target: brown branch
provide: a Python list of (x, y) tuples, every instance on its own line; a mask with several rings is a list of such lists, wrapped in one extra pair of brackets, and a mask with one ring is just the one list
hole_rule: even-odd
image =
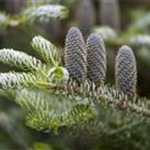
[[(110, 99), (106, 98), (106, 99), (109, 104), (113, 104), (119, 107), (119, 108), (128, 110), (137, 114), (140, 114), (147, 117), (150, 117), (150, 110), (146, 108), (141, 107), (136, 104), (131, 104), (131, 101), (130, 100), (126, 100)], [(54, 89), (65, 91), (66, 89), (64, 85), (57, 86), (57, 85), (50, 83), (46, 83), (42, 82), (44, 83), (39, 82), (38, 84), (42, 86), (46, 86), (51, 89), (52, 89), (56, 90)], [(73, 92), (75, 93), (83, 96), (83, 94), (78, 88), (74, 89), (72, 89), (69, 85), (67, 88), (68, 91), (66, 91), (71, 93)], [(92, 98), (96, 97), (94, 96), (92, 96), (88, 91), (86, 95), (87, 96), (88, 96)]]
[(121, 100), (113, 99), (107, 99), (108, 103), (109, 103), (113, 104), (121, 108), (122, 109), (127, 109), (131, 111), (131, 112), (135, 112), (135, 113), (144, 115), (145, 116), (150, 117), (150, 110), (143, 108), (144, 107), (139, 107), (139, 106), (135, 104), (131, 104), (130, 102)]

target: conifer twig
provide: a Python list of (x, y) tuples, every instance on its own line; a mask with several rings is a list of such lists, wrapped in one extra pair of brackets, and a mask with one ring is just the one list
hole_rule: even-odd
[[(118, 107), (122, 109), (124, 109), (128, 110), (137, 114), (140, 114), (147, 117), (150, 117), (150, 110), (149, 110), (146, 108), (141, 107), (136, 104), (132, 104), (131, 101), (132, 100), (127, 99), (129, 100), (123, 100), (117, 99), (111, 98), (113, 99), (107, 98), (106, 99), (108, 104), (113, 104)], [(42, 86), (45, 86), (52, 89), (56, 89), (62, 91), (62, 90), (64, 91), (66, 90), (66, 86), (62, 85), (59, 85), (59, 86), (52, 83), (46, 82), (40, 82), (36, 83)], [(78, 94), (83, 96), (82, 92), (77, 88), (74, 88), (73, 91)], [(68, 91), (66, 92), (71, 93), (72, 91), (72, 87), (68, 85), (67, 84), (67, 89)], [(86, 97), (89, 97), (93, 98), (93, 95), (90, 95), (92, 94), (87, 92), (86, 95)], [(100, 96), (98, 96), (96, 97), (100, 98)], [(99, 98), (98, 100), (100, 101)]]

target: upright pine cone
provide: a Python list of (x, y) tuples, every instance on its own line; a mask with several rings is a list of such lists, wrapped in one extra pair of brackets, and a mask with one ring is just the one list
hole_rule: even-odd
[(86, 65), (86, 52), (85, 43), (82, 35), (79, 29), (75, 27), (72, 27), (68, 32), (67, 37), (66, 35), (65, 50), (65, 59), (66, 67), (69, 73), (70, 77), (74, 80), (79, 81), (79, 82), (84, 80), (86, 77), (86, 70), (87, 72)]
[(115, 76), (116, 84), (117, 88), (125, 94), (129, 96), (130, 97), (134, 96), (136, 93), (137, 76), (137, 73), (136, 62), (134, 54), (131, 48), (127, 46), (122, 46), (119, 50), (116, 59), (115, 72)]
[(80, 0), (79, 3), (79, 5), (76, 12), (76, 18), (79, 29), (81, 30), (84, 36), (90, 35), (89, 34), (93, 26), (95, 25), (96, 19), (95, 9), (93, 5), (93, 0)]
[(100, 2), (100, 21), (102, 25), (106, 25), (111, 27), (116, 30), (119, 30), (120, 26), (120, 13), (119, 0), (99, 0)]
[(87, 75), (89, 79), (97, 84), (101, 84), (104, 80), (106, 75), (106, 70), (107, 62), (105, 46), (102, 38), (99, 34), (93, 33), (95, 34), (92, 34), (88, 37), (86, 45), (87, 47)]

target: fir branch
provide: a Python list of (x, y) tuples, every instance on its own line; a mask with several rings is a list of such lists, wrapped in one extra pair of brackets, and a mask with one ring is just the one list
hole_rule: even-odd
[(36, 36), (32, 39), (32, 43), (31, 44), (35, 50), (44, 60), (45, 61), (49, 64), (55, 66), (57, 66), (60, 61), (60, 59), (57, 48), (50, 42), (42, 37), (40, 36)]
[[(15, 101), (22, 107), (25, 108), (31, 112), (42, 110), (48, 111), (52, 109), (59, 110), (57, 111), (61, 112), (65, 110), (74, 104), (69, 100), (71, 99), (66, 100), (61, 96), (56, 96), (53, 94), (53, 90), (49, 90), (33, 89), (21, 89), (23, 90), (18, 90), (16, 94), (17, 94), (16, 97)], [(58, 100), (59, 97), (59, 102)]]
[(64, 6), (58, 5), (46, 4), (48, 5), (44, 5), (36, 7), (31, 7), (26, 9), (23, 13), (24, 16), (26, 16), (27, 20), (31, 22), (32, 23), (36, 21), (43, 22), (49, 22), (51, 18), (52, 19), (63, 19), (67, 17), (68, 15), (68, 9)]
[(1, 73), (0, 76), (0, 88), (3, 89), (17, 89), (21, 87), (29, 87), (38, 85), (36, 83), (41, 80), (42, 77), (41, 77), (34, 73), (35, 74), (31, 73), (16, 73), (11, 72), (7, 73)]
[(142, 14), (137, 13), (137, 12), (135, 13), (139, 15), (138, 16), (134, 22), (133, 22), (129, 28), (130, 31), (134, 31), (139, 32), (140, 31), (144, 31), (144, 29), (148, 29), (147, 28), (150, 24), (150, 18), (149, 20), (150, 16), (150, 13), (143, 12), (139, 12)]
[(131, 36), (129, 39), (129, 43), (134, 46), (145, 46), (150, 47), (150, 36), (146, 34), (142, 35), (143, 34), (139, 35), (141, 34), (135, 36)]
[[(85, 130), (86, 131), (95, 130), (106, 134), (107, 129), (115, 128), (114, 133), (123, 130), (119, 127), (127, 124), (132, 126), (131, 123), (135, 118), (135, 121), (142, 117), (145, 119), (150, 116), (150, 102), (136, 97), (129, 98), (123, 90), (122, 92), (106, 85), (101, 85), (99, 88), (94, 82), (86, 80), (87, 68), (86, 70), (87, 64), (86, 55), (87, 53), (82, 35), (77, 28), (71, 28), (68, 33), (66, 40), (66, 51), (65, 55), (66, 67), (69, 71), (70, 75), (70, 79), (68, 82), (68, 73), (65, 68), (58, 66), (59, 58), (56, 48), (50, 42), (39, 36), (36, 36), (32, 41), (32, 45), (39, 54), (46, 62), (48, 67), (50, 65), (54, 67), (49, 70), (46, 67), (46, 73), (42, 63), (35, 58), (27, 55), (27, 54), (8, 49), (1, 50), (1, 56), (2, 61), (8, 64), (12, 64), (22, 69), (26, 68), (32, 71), (32, 73), (0, 73), (0, 87), (3, 89), (16, 89), (16, 103), (30, 111), (27, 117), (27, 125), (38, 130), (51, 131), (51, 130), (56, 132), (65, 129), (79, 131)], [(130, 62), (131, 68), (134, 68), (129, 73), (133, 72), (130, 76), (132, 81), (136, 83), (134, 74), (136, 71), (133, 55), (129, 49), (128, 53), (123, 53), (118, 61), (126, 70), (124, 62), (128, 64)], [(89, 46), (95, 49), (95, 45), (93, 43), (93, 37), (89, 37), (92, 38), (88, 42)], [(60, 79), (64, 80), (64, 76), (66, 81), (62, 81), (62, 84), (52, 81)], [(129, 92), (135, 92), (135, 87), (133, 87), (134, 91), (129, 87)], [(116, 122), (122, 117), (121, 124)], [(116, 127), (111, 127), (110, 123), (114, 123)], [(24, 88), (26, 87), (30, 89), (26, 89), (20, 90), (20, 88)], [(99, 50), (102, 45), (98, 45)], [(125, 75), (121, 71), (120, 75)], [(6, 55), (3, 59), (2, 54)], [(79, 82), (83, 80), (85, 81), (83, 83)], [(92, 58), (92, 62), (96, 60)], [(121, 110), (118, 112), (118, 107)], [(99, 39), (99, 36), (95, 37)], [(96, 41), (98, 44), (99, 40)]]
[(112, 130), (112, 131), (107, 134), (110, 135), (120, 134), (120, 132), (122, 132), (132, 128), (145, 122), (143, 121), (146, 119), (142, 118), (141, 119), (137, 121), (137, 120), (133, 122), (130, 124), (126, 124), (118, 129), (114, 130)]
[[(75, 105), (78, 105), (78, 97), (81, 97), (81, 104), (85, 106), (88, 104), (93, 114), (93, 110), (97, 105), (101, 106), (96, 109), (100, 109), (102, 114), (102, 108), (108, 109), (107, 116), (109, 111), (111, 116), (112, 112), (111, 113), (112, 110), (114, 114), (116, 108), (121, 108), (121, 110), (118, 115), (121, 115), (121, 111), (123, 110), (123, 116), (129, 118), (127, 119), (128, 121), (130, 117), (130, 123), (135, 119), (136, 121), (136, 117), (134, 115), (140, 114), (139, 118), (141, 115), (145, 116), (150, 117), (150, 112), (148, 109), (147, 103), (142, 100), (139, 100), (139, 104), (135, 102), (131, 102), (127, 101), (125, 95), (117, 93), (117, 91), (113, 90), (113, 89), (106, 86), (104, 86), (100, 89), (94, 94), (95, 88), (94, 90), (94, 86), (90, 88), (92, 88), (93, 93), (90, 93), (91, 90), (87, 88), (86, 95), (84, 92), (84, 97), (81, 89), (76, 90), (76, 92), (74, 89), (74, 95), (71, 96), (71, 92), (68, 89), (68, 93), (64, 91), (63, 87), (61, 85), (61, 88), (57, 87), (57, 91), (55, 91), (56, 87), (54, 87), (54, 91), (51, 91), (49, 94), (52, 99), (49, 101), (50, 98), (46, 97), (44, 97), (44, 99), (38, 99), (38, 97), (40, 98), (39, 91), (37, 91), (35, 95), (32, 90), (31, 92), (27, 91), (27, 93), (19, 96), (21, 99), (25, 99), (20, 103), (21, 106), (26, 108), (26, 105), (30, 113), (29, 114), (27, 118), (27, 125), (28, 125), (33, 128), (40, 130), (48, 131), (52, 130), (54, 131), (60, 129), (65, 126), (70, 129), (69, 132), (75, 130), (73, 131), (86, 130), (93, 130), (90, 132), (94, 132), (97, 129), (91, 128), (92, 124), (76, 123), (79, 122), (75, 120), (79, 118), (77, 118), (79, 114), (79, 110), (77, 110), (76, 114), (76, 118), (73, 118), (73, 120), (74, 124), (65, 120), (61, 119), (61, 124), (60, 121), (60, 114), (64, 114), (66, 109), (67, 110), (73, 107), (69, 104), (63, 111), (58, 111), (61, 107), (58, 106), (62, 104), (62, 102), (60, 102), (60, 98), (64, 97), (64, 101), (68, 100)], [(104, 127), (101, 124), (97, 126), (100, 129)], [(91, 102), (85, 103), (84, 100), (85, 99)], [(53, 95), (55, 95), (57, 99), (53, 99)], [(83, 119), (87, 119), (86, 116), (81, 118)], [(93, 101), (97, 102), (93, 105), (92, 101)], [(105, 121), (104, 126), (107, 125), (107, 121), (106, 123)], [(113, 106), (110, 111), (110, 107), (108, 106)], [(22, 93), (19, 90), (18, 94)], [(69, 119), (68, 116), (65, 118)], [(52, 90), (52, 87), (49, 88)], [(60, 92), (59, 94), (56, 92)], [(117, 98), (118, 96), (118, 99), (114, 99)], [(101, 133), (105, 133), (105, 130), (104, 132)], [(57, 96), (60, 95), (59, 97)], [(133, 115), (134, 117), (131, 116)]]
[(131, 102), (123, 101), (124, 100), (121, 101), (117, 99), (107, 99), (107, 102), (111, 104), (113, 104), (119, 107), (119, 108), (128, 110), (134, 113), (144, 115), (142, 116), (150, 117), (150, 110), (146, 108), (142, 107), (139, 106)]
[(25, 53), (13, 50), (14, 49), (4, 49), (6, 48), (0, 50), (0, 61), (11, 66), (14, 66), (20, 69), (34, 71), (36, 71), (42, 68), (43, 66), (44, 68), (44, 66), (40, 60), (36, 59), (36, 58), (29, 55)]
[(41, 110), (47, 110), (47, 111), (51, 109), (51, 105), (52, 105), (49, 100), (49, 95), (47, 94), (43, 91), (42, 92), (38, 90), (39, 91), (36, 91), (32, 89), (30, 89), (30, 91), (26, 89), (22, 89), (24, 90), (18, 90), (17, 93), (15, 101), (22, 107), (27, 109), (31, 112), (35, 111), (35, 110), (39, 111), (39, 110), (43, 111)]
[[(83, 100), (87, 98), (90, 103), (95, 101), (96, 103), (100, 104), (104, 102), (106, 103), (105, 105), (112, 104), (123, 110), (129, 111), (134, 113), (136, 114), (140, 114), (144, 116), (150, 117), (149, 102), (149, 101), (145, 99), (141, 99), (137, 97), (133, 97), (130, 101), (127, 96), (117, 90), (113, 89), (113, 88), (106, 85), (104, 85), (100, 87), (97, 89), (95, 84), (93, 82), (92, 84), (89, 82), (84, 82), (80, 87), (76, 86), (76, 87), (72, 85), (72, 83), (69, 84), (71, 85), (61, 85), (59, 86), (51, 84), (47, 84), (51, 90), (54, 89), (54, 94), (59, 95), (63, 94), (61, 95), (68, 97), (70, 96), (72, 99), (77, 100), (79, 96)], [(46, 84), (43, 85), (46, 86)]]
[[(80, 123), (83, 122), (87, 121), (93, 118), (93, 113), (89, 105), (81, 103), (82, 104), (76, 103), (70, 99), (63, 98), (63, 96), (55, 96), (55, 93), (54, 95), (52, 90), (50, 93), (49, 89), (47, 92), (38, 90), (30, 90), (24, 89), (22, 90), (18, 90), (17, 95), (15, 100), (20, 106), (29, 110), (29, 113), (27, 117), (27, 125), (38, 130), (50, 131), (51, 130), (55, 131), (62, 127), (70, 127), (70, 128), (76, 125), (80, 126)], [(59, 102), (58, 100), (59, 97)]]
[(78, 104), (73, 106), (69, 109), (60, 114), (56, 114), (58, 113), (54, 110), (48, 111), (37, 112), (29, 113), (29, 115), (27, 117), (27, 125), (38, 130), (42, 130), (47, 131), (53, 130), (53, 131), (57, 132), (59, 128), (64, 127), (72, 127), (77, 124), (81, 124), (83, 122), (87, 122), (93, 118), (93, 114), (91, 110), (88, 106), (82, 104)]

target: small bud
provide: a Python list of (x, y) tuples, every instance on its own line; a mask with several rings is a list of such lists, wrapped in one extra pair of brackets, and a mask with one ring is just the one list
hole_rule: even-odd
[(87, 75), (89, 79), (97, 84), (101, 84), (104, 80), (106, 75), (106, 69), (107, 63), (106, 52), (104, 44), (102, 37), (98, 34), (94, 33), (96, 34), (92, 34), (88, 37), (86, 45), (87, 47)]
[(137, 76), (137, 73), (136, 62), (134, 54), (131, 48), (127, 46), (122, 46), (119, 50), (116, 58), (115, 75), (116, 85), (118, 89), (124, 93), (124, 94), (130, 96), (128, 97), (133, 97), (136, 93)]
[(67, 83), (67, 82), (69, 78), (69, 74), (66, 68), (60, 67), (53, 67), (53, 68), (49, 70), (49, 81), (52, 83), (60, 84), (64, 84)]
[(71, 78), (76, 81), (83, 81), (86, 77), (86, 50), (84, 40), (82, 35), (79, 29), (78, 28), (72, 27), (68, 32), (66, 39), (65, 46), (65, 65), (68, 71)]

